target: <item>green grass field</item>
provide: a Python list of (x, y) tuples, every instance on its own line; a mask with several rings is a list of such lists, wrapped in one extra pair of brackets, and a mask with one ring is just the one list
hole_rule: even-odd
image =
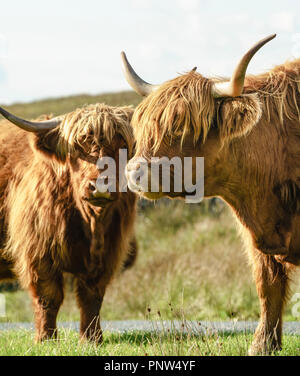
[[(198, 205), (187, 205), (178, 201), (174, 202), (168, 201), (148, 205), (144, 210), (140, 209), (136, 225), (136, 231), (140, 250), (136, 265), (131, 269), (117, 276), (107, 291), (101, 313), (103, 320), (156, 319), (158, 311), (163, 319), (175, 320), (183, 318), (187, 320), (259, 320), (259, 306), (250, 266), (237, 233), (235, 221), (228, 208), (221, 205), (213, 212), (208, 209), (208, 201)], [(11, 332), (0, 333), (0, 353), (9, 355), (28, 354), (49, 355), (62, 354), (94, 355), (98, 354), (109, 355), (196, 355), (238, 355), (245, 354), (251, 340), (251, 335), (241, 335), (213, 338), (182, 338), (152, 337), (145, 333), (118, 336), (108, 333), (103, 346), (97, 349), (91, 345), (78, 345), (78, 334), (71, 332), (62, 333), (59, 341), (34, 346), (32, 342), (33, 332)], [(121, 93), (96, 96), (81, 96), (10, 106), (10, 110), (23, 117), (34, 118), (45, 113), (61, 114), (88, 103), (105, 102), (112, 105), (137, 104), (140, 99), (133, 93)], [(13, 292), (4, 292), (7, 304), (7, 317), (0, 320), (0, 322), (31, 322), (33, 317), (30, 299), (26, 292), (20, 290)], [(75, 298), (69, 282), (65, 300), (58, 317), (59, 321), (79, 321), (79, 313), (75, 303)], [(299, 355), (300, 337), (285, 337), (284, 355)], [(293, 303), (288, 302), (284, 320), (296, 321), (300, 319), (292, 316)], [(300, 293), (300, 277), (295, 274), (290, 294)]]
[[(246, 356), (252, 339), (252, 335), (243, 334), (231, 335), (217, 335), (204, 337), (192, 335), (185, 335), (170, 333), (158, 334), (138, 332), (125, 334), (112, 334), (108, 332), (104, 332), (104, 341), (102, 345), (98, 346), (88, 343), (80, 343), (78, 340), (78, 333), (67, 330), (63, 331), (59, 336), (58, 340), (50, 340), (42, 344), (34, 344), (34, 333), (20, 330), (0, 333), (0, 356)], [(299, 338), (295, 336), (285, 336), (283, 341), (284, 351), (272, 354), (275, 356), (297, 356), (300, 352), (300, 345)]]

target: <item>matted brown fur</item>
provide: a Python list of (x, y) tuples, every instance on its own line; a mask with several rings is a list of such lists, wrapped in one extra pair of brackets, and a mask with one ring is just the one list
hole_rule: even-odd
[[(300, 265), (300, 126), (300, 59), (280, 65), (261, 75), (246, 77), (243, 96), (235, 98), (213, 98), (212, 87), (216, 79), (208, 79), (193, 71), (165, 83), (155, 92), (151, 94), (137, 107), (132, 120), (136, 142), (136, 155), (130, 162), (132, 171), (136, 158), (142, 156), (149, 160), (153, 157), (205, 157), (205, 197), (217, 196), (223, 198), (232, 208), (240, 225), (243, 238), (253, 264), (257, 288), (261, 304), (261, 321), (256, 333), (255, 340), (251, 349), (251, 354), (268, 353), (281, 347), (282, 312), (288, 295), (289, 277), (294, 267)], [(170, 192), (169, 197), (179, 197), (174, 192)], [(144, 195), (151, 198), (149, 194)]]
[(79, 109), (65, 116), (64, 120), (59, 127), (52, 131), (35, 134), (29, 134), (6, 121), (0, 121), (0, 159), (1, 163), (0, 176), (0, 207), (1, 211), (0, 228), (2, 236), (0, 240), (0, 264), (9, 266), (9, 272), (0, 271), (0, 280), (15, 275), (20, 281), (23, 287), (29, 290), (33, 298), (36, 319), (37, 339), (42, 340), (56, 334), (56, 316), (63, 299), (63, 272), (73, 273), (77, 281), (77, 299), (81, 314), (81, 336), (98, 341), (101, 340), (99, 313), (106, 287), (116, 273), (127, 260), (130, 243), (132, 252), (136, 250), (136, 243), (134, 237), (134, 223), (136, 208), (136, 197), (134, 193), (117, 193), (100, 207), (89, 202), (89, 180), (96, 180), (99, 174), (96, 164), (98, 158), (108, 155), (112, 157), (118, 156), (119, 148), (126, 148), (132, 153), (134, 143), (130, 123), (133, 110), (129, 107), (116, 108), (98, 104)]

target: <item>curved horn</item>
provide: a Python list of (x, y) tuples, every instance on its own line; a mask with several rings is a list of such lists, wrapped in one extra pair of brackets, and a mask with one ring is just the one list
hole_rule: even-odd
[(19, 127), (29, 132), (35, 132), (50, 130), (55, 128), (61, 123), (63, 119), (62, 117), (58, 117), (47, 121), (39, 122), (32, 122), (19, 118), (0, 107), (0, 114), (1, 114), (8, 120)]
[(241, 95), (243, 91), (245, 78), (247, 69), (250, 62), (256, 53), (267, 43), (275, 38), (277, 34), (274, 34), (265, 38), (254, 45), (243, 57), (236, 68), (231, 78), (230, 82), (223, 82), (215, 84), (213, 90), (213, 97), (236, 97)]
[(157, 89), (160, 85), (153, 85), (148, 83), (139, 77), (134, 70), (130, 64), (126, 56), (125, 52), (121, 52), (122, 65), (125, 76), (126, 79), (131, 87), (139, 94), (146, 97), (147, 96)]

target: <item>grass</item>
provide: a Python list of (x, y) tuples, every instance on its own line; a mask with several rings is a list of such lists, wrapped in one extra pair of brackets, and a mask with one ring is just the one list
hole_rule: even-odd
[[(50, 340), (40, 344), (34, 344), (34, 333), (30, 331), (19, 330), (17, 331), (5, 331), (0, 333), (0, 356), (115, 356), (246, 356), (253, 336), (249, 334), (238, 334), (234, 335), (228, 334), (207, 336), (169, 333), (161, 334), (137, 332), (122, 334), (104, 332), (104, 343), (100, 347), (90, 343), (80, 343), (78, 333), (70, 330), (62, 330), (59, 335), (58, 340)], [(283, 342), (284, 350), (279, 353), (275, 353), (276, 356), (297, 356), (300, 352), (300, 339), (296, 336), (284, 336)]]

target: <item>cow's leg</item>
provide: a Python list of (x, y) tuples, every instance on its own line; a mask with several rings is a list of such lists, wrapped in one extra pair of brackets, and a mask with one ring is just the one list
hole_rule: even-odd
[[(100, 324), (100, 312), (106, 289), (116, 271), (120, 269), (122, 265), (122, 259), (119, 253), (120, 248), (116, 246), (112, 245), (103, 256), (101, 272), (99, 269), (99, 275), (96, 280), (85, 279), (81, 278), (77, 280), (77, 300), (80, 310), (81, 317), (80, 324), (80, 333), (82, 340), (86, 339), (100, 344), (102, 341), (102, 332)], [(123, 251), (122, 254), (126, 253)]]
[(80, 311), (80, 335), (83, 340), (86, 339), (100, 344), (102, 341), (102, 333), (100, 323), (100, 311), (105, 291), (101, 291), (96, 284), (89, 283), (83, 279), (77, 279), (76, 290), (77, 301)]
[(36, 341), (39, 342), (44, 340), (56, 338), (57, 334), (56, 320), (59, 309), (63, 301), (64, 296), (63, 289), (63, 279), (61, 274), (51, 275), (51, 278), (43, 279), (38, 276), (36, 281), (31, 283), (29, 290), (32, 295), (35, 315), (36, 337)]
[(254, 341), (249, 352), (250, 355), (270, 354), (274, 351), (281, 349), (282, 323), (282, 314), (286, 298), (288, 287), (288, 271), (285, 266), (277, 262), (273, 257), (262, 255), (258, 250), (253, 250), (252, 253), (254, 264), (254, 268), (256, 283), (261, 309), (261, 316), (259, 325), (256, 331)]

